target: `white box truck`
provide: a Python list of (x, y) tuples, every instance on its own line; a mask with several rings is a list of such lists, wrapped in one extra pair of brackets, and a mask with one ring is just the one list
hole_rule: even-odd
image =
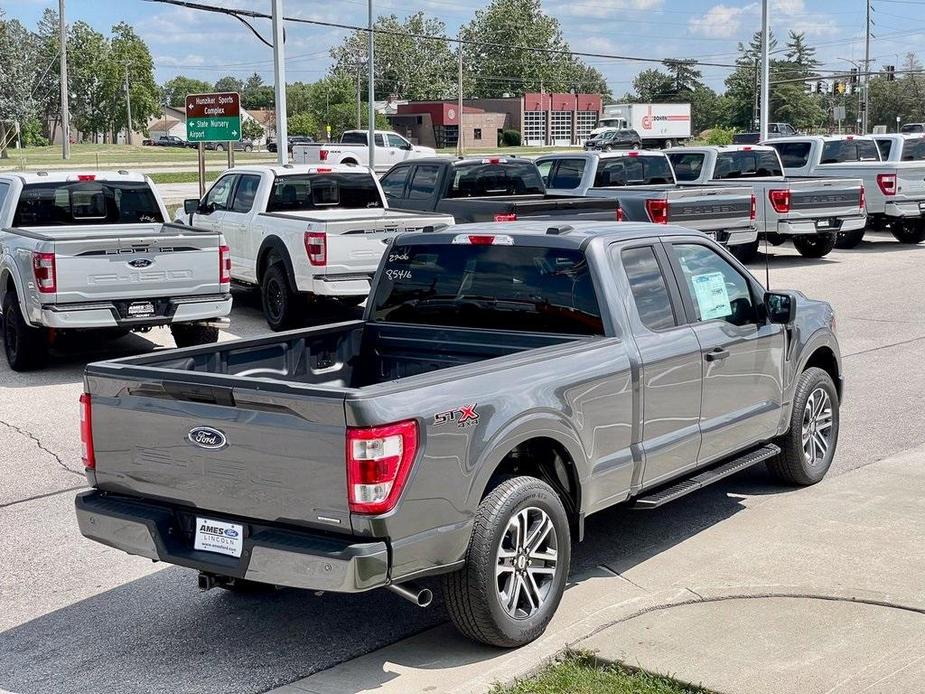
[(644, 147), (670, 147), (691, 137), (691, 105), (687, 103), (625, 103), (604, 106), (602, 115), (596, 128), (590, 132), (592, 136), (610, 129), (631, 129), (637, 131), (641, 138)]

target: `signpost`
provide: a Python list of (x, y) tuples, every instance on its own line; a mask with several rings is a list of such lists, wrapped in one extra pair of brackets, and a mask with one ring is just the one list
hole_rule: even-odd
[(187, 142), (198, 144), (199, 158), (199, 179), (200, 197), (205, 193), (205, 171), (204, 142), (223, 142), (227, 148), (229, 167), (233, 165), (234, 142), (242, 139), (241, 124), (240, 99), (238, 92), (213, 93), (190, 95), (186, 96)]

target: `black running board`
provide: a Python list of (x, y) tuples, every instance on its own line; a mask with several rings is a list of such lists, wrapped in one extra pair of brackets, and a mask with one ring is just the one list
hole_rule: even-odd
[(754, 465), (772, 458), (780, 453), (780, 448), (773, 444), (768, 444), (738, 457), (708, 468), (696, 471), (691, 477), (681, 479), (647, 493), (643, 496), (637, 497), (630, 507), (634, 510), (647, 510), (654, 509), (677, 499)]

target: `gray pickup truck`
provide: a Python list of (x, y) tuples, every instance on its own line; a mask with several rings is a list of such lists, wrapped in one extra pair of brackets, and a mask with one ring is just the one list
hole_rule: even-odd
[(560, 226), (520, 222), (458, 226), (449, 231), (400, 235), (392, 240), (381, 262), (363, 320), (88, 365), (80, 409), (83, 462), (92, 488), (76, 496), (76, 516), (84, 536), (132, 554), (199, 570), (199, 587), (247, 588), (255, 582), (323, 591), (360, 592), (384, 586), (424, 607), (432, 596), (416, 579), (441, 574), (448, 612), (463, 634), (504, 648), (525, 644), (542, 633), (560, 602), (568, 575), (572, 543), (582, 539), (585, 517), (619, 503), (650, 510), (763, 460), (778, 480), (803, 486), (821, 481), (832, 461), (838, 437), (842, 371), (831, 306), (794, 292), (769, 292), (726, 250), (700, 233), (665, 225), (587, 222)]
[(746, 186), (722, 189), (679, 187), (669, 159), (664, 152), (649, 150), (632, 150), (616, 152), (560, 153), (537, 157), (536, 164), (551, 195), (574, 195), (612, 199), (619, 204), (621, 220), (665, 224), (677, 224), (704, 232), (721, 243), (734, 249), (743, 246), (749, 246), (757, 241), (755, 223), (756, 203), (751, 189)]

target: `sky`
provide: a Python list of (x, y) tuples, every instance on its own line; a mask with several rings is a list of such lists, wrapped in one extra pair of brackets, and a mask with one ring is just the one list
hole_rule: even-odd
[[(559, 20), (573, 51), (652, 58), (682, 57), (720, 63), (733, 62), (738, 41), (745, 41), (760, 28), (760, 2), (680, 0), (543, 0), (544, 11)], [(180, 73), (211, 82), (228, 73), (244, 78), (256, 71), (272, 84), (272, 52), (234, 18), (140, 0), (67, 0), (67, 21), (84, 20), (105, 34), (118, 21), (127, 21), (148, 44), (154, 57), (159, 84)], [(847, 61), (864, 59), (865, 0), (770, 0), (771, 28), (780, 39), (791, 29), (804, 32), (810, 45), (816, 46), (826, 69), (836, 73), (851, 67)], [(925, 0), (874, 0), (874, 37), (871, 44), (872, 65), (901, 64), (905, 53), (925, 44), (925, 16), (919, 12)], [(287, 25), (286, 58), (287, 81), (314, 81), (324, 76), (330, 64), (329, 49), (340, 42), (349, 31), (301, 24)], [(489, 0), (374, 0), (374, 13), (405, 16), (421, 10), (444, 21), (451, 35)], [(366, 23), (367, 0), (283, 0), (284, 15), (358, 25)], [(647, 64), (606, 58), (584, 58), (603, 73), (616, 97), (631, 90), (633, 76)], [(2, 0), (7, 18), (17, 18), (33, 28), (45, 7), (58, 7), (58, 0)], [(270, 12), (270, 0), (198, 0), (203, 3)], [(704, 66), (702, 74), (707, 85), (720, 90), (729, 68)], [(255, 20), (255, 27), (269, 40), (272, 34), (269, 20)]]

